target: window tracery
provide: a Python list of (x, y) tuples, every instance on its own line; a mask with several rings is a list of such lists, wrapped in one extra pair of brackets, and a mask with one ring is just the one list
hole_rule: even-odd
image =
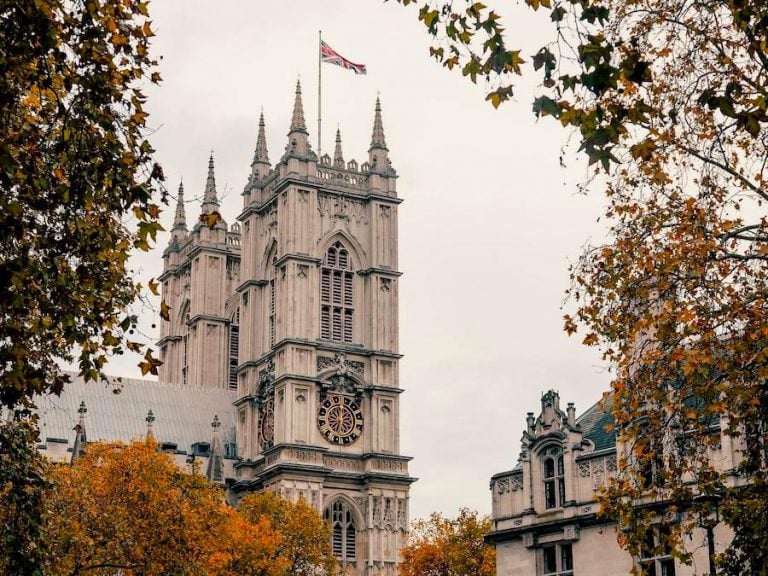
[(348, 504), (342, 500), (336, 500), (330, 507), (325, 510), (324, 519), (330, 523), (332, 531), (331, 540), (334, 557), (343, 564), (355, 561), (356, 555), (356, 528), (353, 513)]
[(321, 268), (321, 339), (351, 343), (353, 336), (354, 308), (354, 273), (349, 253), (342, 243), (337, 241), (326, 252)]
[(544, 451), (542, 459), (543, 473), (545, 508), (549, 509), (561, 507), (565, 501), (565, 482), (564, 463), (562, 449), (558, 447), (551, 447)]

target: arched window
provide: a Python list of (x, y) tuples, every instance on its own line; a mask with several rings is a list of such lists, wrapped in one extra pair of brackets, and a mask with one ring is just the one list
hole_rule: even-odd
[(333, 505), (326, 510), (324, 514), (324, 519), (331, 524), (332, 534), (331, 539), (334, 557), (344, 564), (355, 561), (356, 555), (356, 529), (352, 511), (346, 503), (341, 500), (337, 500)]
[(321, 339), (350, 343), (352, 339), (354, 317), (353, 288), (353, 282), (354, 274), (349, 253), (340, 242), (336, 242), (327, 250), (321, 269)]
[(238, 307), (233, 315), (231, 319), (229, 330), (229, 349), (228, 386), (230, 390), (237, 390), (237, 368), (239, 360), (239, 332), (240, 308)]
[(562, 450), (557, 447), (551, 447), (546, 450), (543, 455), (543, 473), (545, 504), (546, 509), (561, 507), (565, 500), (565, 489), (564, 464)]

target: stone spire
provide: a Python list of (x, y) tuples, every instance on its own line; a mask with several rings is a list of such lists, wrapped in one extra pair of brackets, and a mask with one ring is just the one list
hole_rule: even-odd
[(340, 129), (337, 128), (334, 157), (333, 158), (333, 167), (343, 168), (345, 164), (342, 152), (342, 142), (341, 138)]
[(370, 149), (379, 149), (388, 150), (386, 145), (382, 119), (381, 114), (380, 98), (377, 96), (375, 107), (375, 115)]
[(187, 230), (185, 213), (184, 202), (184, 193), (183, 182), (180, 182), (177, 195), (177, 203), (174, 221), (172, 230), (180, 230), (185, 231)]
[(211, 153), (208, 164), (208, 172), (202, 207), (203, 214), (208, 214), (219, 211), (219, 205), (220, 207), (217, 195), (214, 168), (214, 163), (213, 154)]
[(260, 117), (256, 148), (251, 166), (252, 170), (252, 181), (264, 178), (269, 172), (271, 168), (266, 141), (264, 115), (262, 110)]
[(150, 409), (147, 414), (145, 420), (147, 424), (146, 439), (154, 438), (154, 425), (155, 417), (152, 410)]
[(221, 423), (217, 415), (215, 415), (211, 424), (213, 431), (212, 438), (206, 472), (207, 479), (211, 482), (223, 482), (223, 448), (219, 433), (220, 429)]
[(85, 414), (88, 412), (84, 401), (82, 400), (78, 409), (79, 417), (78, 425), (77, 423), (74, 428), (76, 434), (72, 451), (71, 463), (83, 455), (87, 441), (85, 423)]
[(292, 120), (290, 130), (290, 132), (307, 132), (306, 127), (303, 108), (301, 87), (300, 80), (297, 80), (295, 95), (295, 99)]
[(375, 107), (375, 112), (371, 143), (369, 150), (369, 156), (370, 172), (382, 175), (392, 174), (393, 170), (389, 167), (388, 150), (386, 144), (381, 113), (381, 106), (379, 97), (377, 96)]
[(290, 129), (288, 135), (289, 140), (286, 149), (286, 155), (289, 157), (297, 157), (305, 159), (314, 155), (311, 151), (308, 140), (308, 133), (305, 122), (301, 92), (301, 82), (297, 80), (294, 107)]

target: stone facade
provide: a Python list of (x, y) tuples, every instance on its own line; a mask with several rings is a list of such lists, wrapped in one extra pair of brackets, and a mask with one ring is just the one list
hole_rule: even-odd
[[(595, 405), (577, 419), (573, 403), (561, 410), (559, 393), (550, 391), (542, 396), (540, 414), (528, 413), (518, 463), (512, 470), (494, 475), (491, 480), (493, 530), (486, 538), (497, 547), (497, 576), (612, 576), (629, 574), (634, 565), (644, 574), (660, 576), (694, 576), (708, 573), (708, 555), (705, 530), (698, 530), (687, 544), (693, 555), (693, 565), (685, 566), (667, 556), (643, 559), (633, 558), (617, 544), (616, 526), (599, 517), (597, 495), (617, 471), (617, 456), (623, 451), (611, 430), (610, 398)], [(739, 463), (741, 447), (737, 440), (721, 432), (727, 425), (722, 421), (713, 432), (721, 436), (720, 448), (709, 455), (722, 470), (734, 470)], [(714, 530), (717, 551), (721, 551), (733, 536), (728, 527), (722, 522)], [(731, 482), (744, 481), (732, 474)]]
[(218, 213), (213, 158), (210, 162), (201, 219), (188, 232), (184, 210), (182, 187), (170, 243), (164, 254), (163, 299), (171, 308), (171, 320), (164, 325), (159, 344), (162, 361), (160, 381), (236, 391), (237, 461), (230, 488), (234, 498), (254, 490), (270, 490), (292, 499), (305, 498), (333, 524), (333, 549), (350, 574), (395, 574), (400, 549), (407, 541), (409, 484), (408, 458), (399, 453), (399, 383), (398, 302), (398, 206), (395, 172), (390, 163), (383, 128), (380, 103), (376, 102), (373, 132), (367, 162), (345, 161), (338, 131), (334, 156), (317, 157), (309, 144), (299, 84), (284, 154), (274, 167), (269, 160), (262, 116), (249, 178), (243, 192), (243, 210), (230, 227)]

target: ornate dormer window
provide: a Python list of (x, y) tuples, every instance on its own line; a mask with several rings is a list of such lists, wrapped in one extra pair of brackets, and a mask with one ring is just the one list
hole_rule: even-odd
[(542, 457), (545, 508), (549, 509), (561, 507), (565, 501), (565, 479), (563, 453), (561, 448), (553, 446), (545, 450)]
[(354, 315), (353, 286), (354, 274), (349, 253), (341, 242), (336, 242), (327, 250), (321, 269), (321, 339), (348, 343), (352, 343)]

